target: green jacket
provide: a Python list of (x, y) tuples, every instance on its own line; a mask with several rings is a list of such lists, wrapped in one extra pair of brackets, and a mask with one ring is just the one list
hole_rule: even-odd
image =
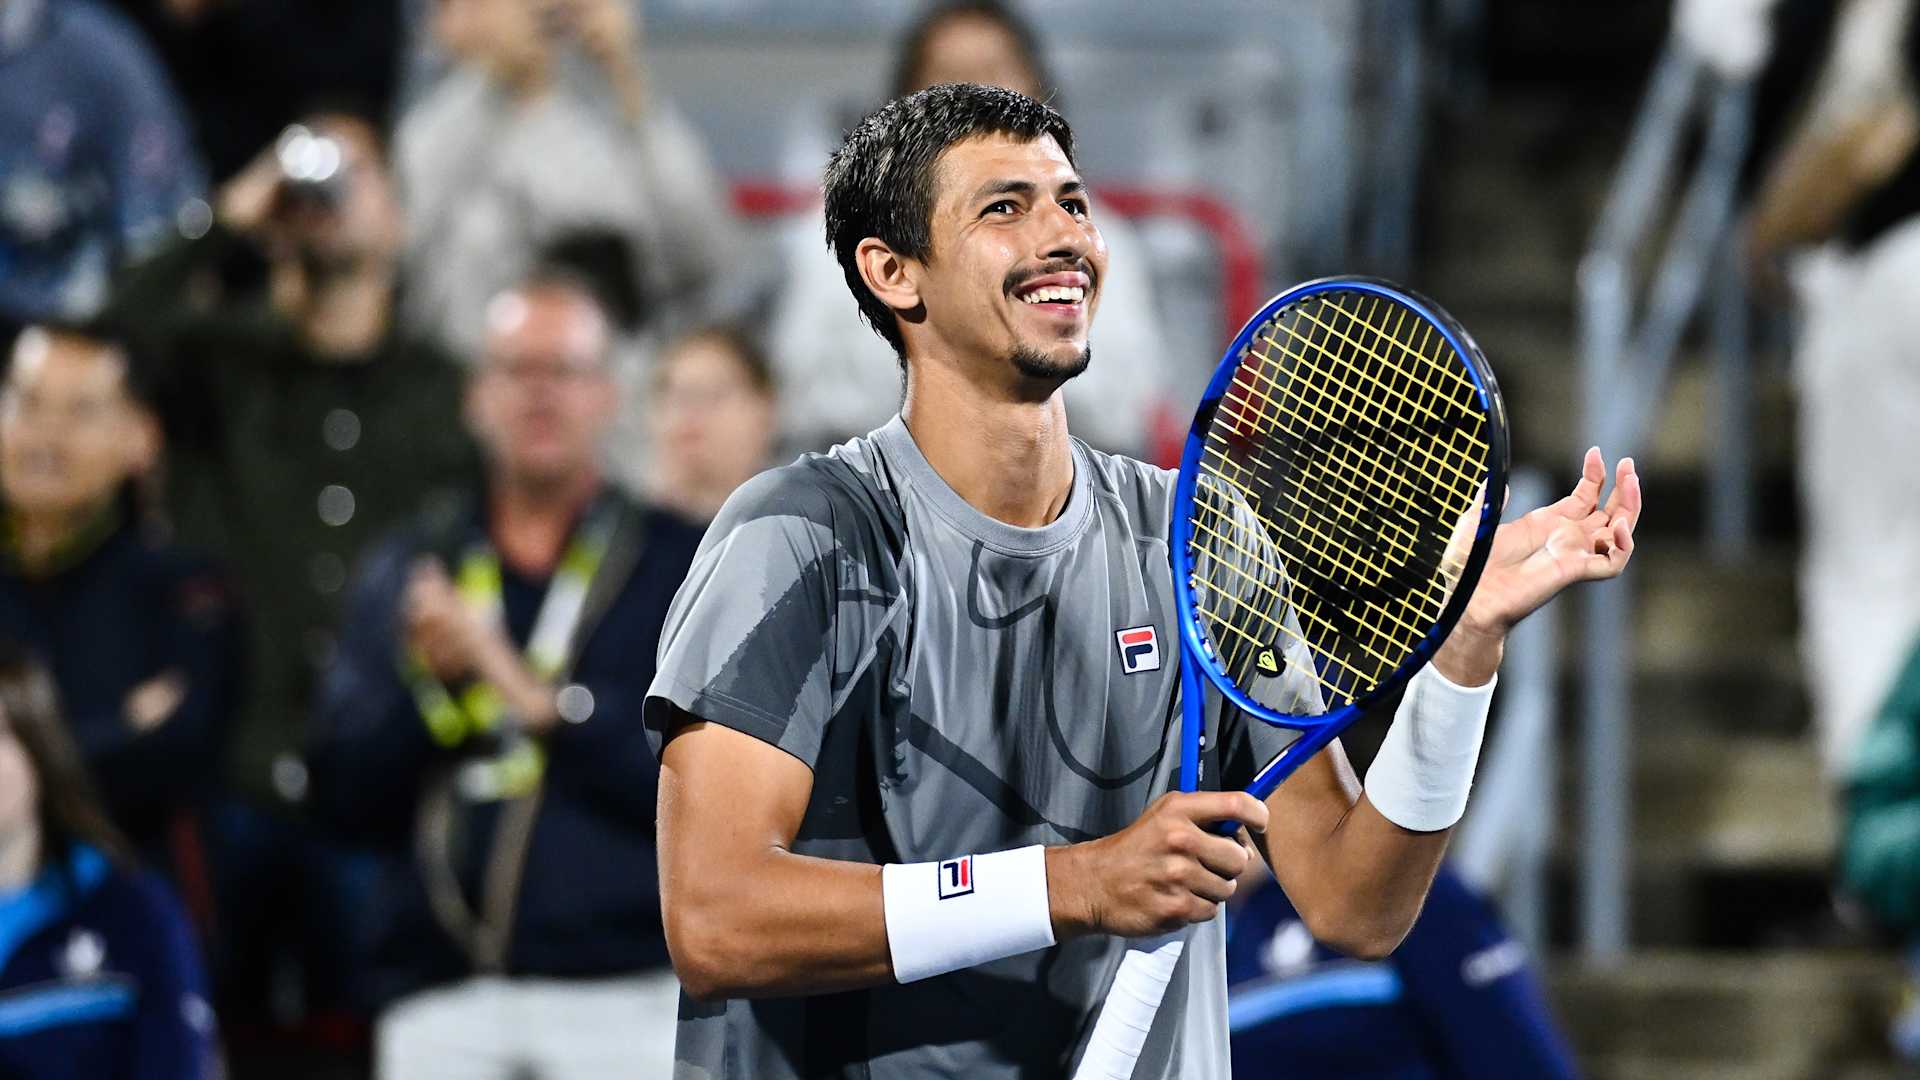
[(1873, 720), (1855, 756), (1846, 787), (1845, 821), (1841, 849), (1842, 874), (1846, 888), (1887, 924), (1904, 931), (1920, 930), (1920, 650), (1918, 646), (1910, 655), (1891, 692)]
[(372, 539), (415, 517), (430, 498), (451, 498), (472, 486), (477, 460), (462, 421), (463, 374), (440, 349), (393, 330), (369, 356), (345, 362), (316, 355), (261, 298), (208, 302), (205, 287), (245, 244), (217, 226), (204, 237), (169, 248), (129, 272), (116, 294), (111, 315), (141, 347), (140, 358), (159, 367), (161, 409), (168, 435), (168, 502), (182, 542), (219, 554), (230, 568), (248, 622), (248, 677), (228, 756), (229, 779), (239, 792), (258, 797), (298, 802), (304, 787), (304, 767), (297, 758), (319, 674), (331, 657), (343, 591), (357, 558)]

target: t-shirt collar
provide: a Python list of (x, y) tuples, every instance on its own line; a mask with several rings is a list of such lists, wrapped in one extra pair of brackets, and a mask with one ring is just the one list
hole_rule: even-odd
[(981, 512), (954, 491), (923, 454), (899, 414), (871, 436), (888, 459), (900, 469), (909, 483), (951, 524), (966, 535), (1006, 554), (1029, 556), (1050, 554), (1074, 542), (1091, 518), (1092, 500), (1088, 464), (1078, 440), (1071, 440), (1074, 475), (1068, 501), (1054, 521), (1034, 528), (1011, 525)]

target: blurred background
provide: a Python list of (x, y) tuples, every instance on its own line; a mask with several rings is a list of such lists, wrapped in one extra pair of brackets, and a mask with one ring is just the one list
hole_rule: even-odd
[[(1244, 316), (1289, 283), (1334, 272), (1390, 276), (1440, 301), (1474, 332), (1503, 383), (1516, 443), (1513, 506), (1534, 507), (1572, 484), (1586, 446), (1636, 457), (1648, 495), (1633, 572), (1540, 612), (1514, 638), (1476, 791), (1424, 946), (1388, 965), (1352, 965), (1313, 947), (1274, 896), (1234, 913), (1237, 1075), (1873, 1078), (1920, 1075), (1909, 937), (1920, 911), (1920, 506), (1911, 477), (1920, 439), (1920, 38), (1910, 0), (1452, 0), (920, 3), (849, 0), (0, 0), (0, 633), (20, 655), (0, 668), (0, 701), (38, 798), (0, 807), (0, 1076), (259, 1077), (650, 1075), (674, 1010), (651, 867), (652, 758), (637, 732), (654, 636), (703, 524), (745, 476), (879, 425), (898, 405), (897, 367), (859, 318), (823, 239), (818, 177), (842, 130), (889, 95), (942, 81), (995, 81), (1049, 100), (1069, 118), (1114, 261), (1088, 375), (1067, 390), (1076, 435), (1170, 466), (1201, 381)], [(626, 1026), (653, 1044), (567, 1058), (598, 1030)], [(1379, 733), (1350, 739), (1361, 769)]]

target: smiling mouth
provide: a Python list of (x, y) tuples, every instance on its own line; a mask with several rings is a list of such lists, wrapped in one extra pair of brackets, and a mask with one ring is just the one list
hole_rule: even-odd
[(1017, 297), (1024, 303), (1031, 305), (1050, 303), (1078, 304), (1084, 301), (1086, 290), (1080, 287), (1066, 287), (1056, 286), (1032, 290)]

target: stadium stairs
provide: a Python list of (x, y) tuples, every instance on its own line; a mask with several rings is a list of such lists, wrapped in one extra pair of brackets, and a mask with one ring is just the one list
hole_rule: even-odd
[[(1560, 1016), (1594, 1080), (1890, 1080), (1897, 1075), (1884, 1036), (1901, 991), (1894, 952), (1846, 916), (1831, 889), (1836, 807), (1813, 750), (1796, 643), (1796, 512), (1791, 470), (1793, 403), (1778, 356), (1763, 356), (1755, 380), (1756, 540), (1750, 557), (1729, 566), (1714, 563), (1703, 542), (1708, 377), (1704, 355), (1682, 356), (1655, 436), (1638, 456), (1649, 503), (1631, 576), (1635, 598), (1632, 934), (1635, 951), (1617, 967), (1585, 966), (1575, 949), (1580, 658), (1588, 648), (1571, 604), (1562, 613), (1563, 766), (1546, 969)], [(1590, 101), (1495, 88), (1485, 109), (1441, 129), (1458, 141), (1431, 161), (1425, 264), (1414, 273), (1476, 333), (1499, 373), (1514, 417), (1517, 462), (1550, 468), (1556, 486), (1571, 483), (1581, 451), (1573, 286), (1576, 266), (1621, 148), (1632, 102), (1609, 104), (1599, 125)]]

